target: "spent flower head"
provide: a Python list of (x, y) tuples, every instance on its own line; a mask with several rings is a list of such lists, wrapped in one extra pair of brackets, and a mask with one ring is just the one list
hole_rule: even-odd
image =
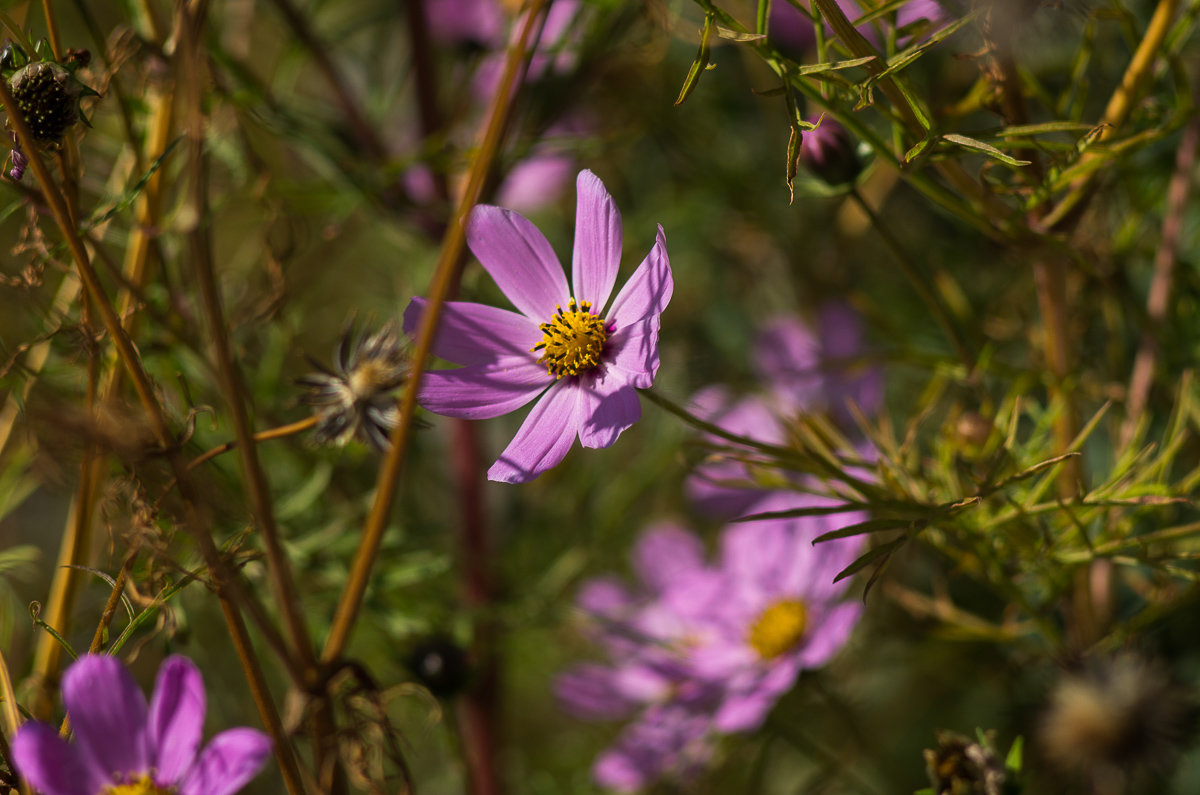
[[(578, 200), (571, 286), (545, 236), (522, 215), (496, 206), (476, 206), (467, 224), (467, 244), (519, 312), (464, 302), (447, 302), (433, 346), (434, 354), (463, 367), (425, 373), (418, 396), (421, 406), (440, 415), (482, 420), (508, 413), (540, 397), (515, 437), (487, 474), (492, 481), (527, 482), (561, 462), (577, 436), (584, 447), (608, 447), (641, 416), (636, 389), (651, 386), (659, 365), (657, 345), (659, 317), (671, 298), (673, 283), (661, 225), (653, 248), (610, 304), (622, 250), (621, 214), (599, 178), (585, 169), (577, 177)], [(415, 334), (427, 305), (423, 298), (414, 298), (404, 314), (405, 331)]]
[(60, 737), (56, 727), (34, 721), (21, 726), (11, 744), (16, 769), (41, 795), (233, 795), (258, 773), (270, 754), (271, 742), (265, 734), (249, 727), (224, 730), (201, 749), (206, 702), (202, 675), (189, 659), (174, 655), (161, 664), (150, 704), (120, 660), (107, 656), (85, 655), (69, 668), (63, 677), (63, 699), (76, 738), (72, 745)]
[(380, 451), (388, 447), (391, 431), (400, 419), (394, 392), (407, 382), (409, 371), (408, 358), (396, 324), (390, 321), (372, 334), (360, 335), (352, 322), (347, 325), (335, 350), (333, 370), (315, 361), (310, 362), (321, 371), (300, 377), (296, 383), (305, 390), (303, 401), (314, 408), (318, 419), (314, 435), (318, 443), (342, 445), (357, 435)]

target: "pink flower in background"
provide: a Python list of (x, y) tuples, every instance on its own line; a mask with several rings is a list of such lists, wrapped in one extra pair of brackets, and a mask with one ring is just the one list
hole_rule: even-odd
[(697, 536), (668, 522), (648, 527), (635, 547), (631, 560), (641, 586), (633, 592), (611, 578), (596, 578), (583, 585), (576, 604), (592, 621), (592, 638), (605, 649), (612, 663), (581, 663), (558, 677), (554, 689), (565, 711), (585, 720), (632, 720), (613, 745), (598, 758), (593, 769), (594, 778), (604, 786), (621, 791), (635, 790), (663, 777), (685, 778), (705, 762), (710, 754), (711, 714), (719, 700), (719, 686), (690, 677), (687, 649), (692, 629), (673, 600), (688, 597), (687, 589), (678, 587), (706, 567), (703, 546)]
[(864, 342), (859, 316), (849, 305), (831, 301), (820, 310), (816, 335), (799, 317), (780, 316), (768, 321), (757, 339), (755, 362), (757, 372), (778, 411), (787, 416), (803, 412), (829, 411), (840, 422), (852, 422), (849, 404), (852, 400), (867, 416), (882, 409), (882, 375), (878, 368), (864, 362)]
[[(685, 492), (701, 514), (728, 519), (743, 515), (765, 494), (754, 462), (762, 458), (762, 454), (747, 448), (738, 453), (724, 450), (733, 443), (716, 436), (706, 436), (705, 440), (723, 450), (708, 457), (696, 466), (685, 482)], [(765, 398), (753, 395), (735, 399), (724, 386), (709, 386), (692, 396), (690, 407), (695, 415), (731, 433), (769, 445), (784, 445), (786, 432), (777, 409)]]
[[(768, 34), (772, 42), (784, 52), (798, 56), (814, 48), (816, 41), (813, 23), (809, 17), (786, 1), (772, 3), (768, 23)], [(949, 18), (949, 14), (937, 0), (911, 0), (896, 11), (896, 28), (903, 28), (922, 19), (928, 20), (935, 25), (941, 24)], [(853, 0), (837, 0), (838, 5), (852, 23), (864, 15), (863, 7)], [(858, 31), (876, 47), (882, 44), (876, 24), (858, 25)], [(835, 37), (832, 30), (826, 23), (826, 36)]]
[[(580, 664), (557, 678), (555, 690), (560, 702), (572, 715), (589, 720), (632, 720), (596, 762), (592, 775), (604, 786), (624, 791), (642, 788), (663, 777), (686, 778), (708, 760), (716, 735), (757, 729), (777, 700), (792, 687), (802, 669), (823, 666), (845, 643), (862, 612), (860, 604), (839, 602), (847, 583), (833, 584), (834, 577), (853, 561), (861, 545), (860, 537), (813, 544), (815, 537), (861, 519), (857, 512), (832, 516), (756, 520), (730, 526), (723, 533), (718, 564), (707, 565), (699, 538), (672, 524), (655, 525), (645, 532), (634, 549), (633, 565), (641, 586), (632, 591), (608, 577), (589, 581), (581, 591), (577, 604), (592, 621), (591, 637), (604, 648), (610, 662)], [(775, 492), (758, 506), (762, 512), (828, 505), (828, 501), (800, 494)]]
[[(509, 446), (488, 471), (489, 479), (513, 483), (526, 482), (560, 463), (576, 437), (585, 448), (608, 447), (641, 416), (636, 389), (651, 386), (659, 365), (657, 346), (660, 315), (670, 301), (673, 285), (663, 230), (660, 225), (654, 247), (609, 305), (619, 266), (623, 236), (619, 210), (598, 177), (586, 170), (578, 174), (576, 228), (571, 287), (548, 241), (532, 223), (515, 212), (492, 206), (476, 206), (466, 228), (468, 245), (519, 313), (467, 302), (447, 302), (433, 349), (435, 354), (462, 367), (425, 373), (418, 397), (422, 406), (435, 413), (474, 420), (501, 416), (539, 398)], [(414, 335), (427, 303), (415, 297), (404, 314), (405, 331)]]
[[(777, 700), (792, 688), (801, 670), (823, 666), (843, 647), (862, 614), (859, 601), (840, 602), (848, 581), (833, 583), (834, 578), (858, 557), (862, 546), (862, 536), (813, 543), (820, 535), (867, 519), (861, 511), (827, 515), (761, 519), (730, 525), (722, 534), (719, 570), (698, 572), (686, 584), (692, 598), (678, 601), (684, 619), (692, 626), (696, 641), (689, 654), (689, 663), (697, 678), (722, 683), (722, 699), (713, 716), (713, 726), (720, 732), (748, 731), (759, 727)], [(755, 506), (755, 514), (834, 505), (828, 498), (776, 490)]]
[(121, 661), (105, 656), (85, 655), (70, 667), (63, 678), (63, 698), (76, 740), (72, 745), (61, 739), (55, 727), (35, 722), (22, 725), (11, 745), (16, 768), (42, 795), (99, 795), (115, 793), (177, 793), (181, 795), (230, 795), (238, 791), (258, 773), (270, 753), (270, 740), (260, 731), (240, 727), (220, 733), (200, 750), (206, 705), (202, 676), (190, 660), (176, 655), (161, 664), (150, 705)]
[[(767, 321), (755, 342), (755, 370), (764, 392), (736, 398), (723, 386), (709, 386), (694, 394), (690, 404), (695, 415), (731, 433), (766, 445), (787, 446), (786, 421), (801, 413), (827, 412), (844, 425), (852, 425), (851, 401), (869, 416), (882, 408), (882, 377), (878, 368), (862, 363), (863, 339), (858, 315), (848, 306), (837, 302), (825, 305), (820, 314), (819, 334), (814, 334), (802, 320), (793, 316), (778, 316)], [(720, 450), (699, 463), (685, 484), (687, 494), (703, 514), (732, 519), (749, 511), (775, 488), (784, 487), (799, 479), (767, 462), (762, 468), (756, 463), (767, 459), (763, 454), (712, 435), (705, 440)]]

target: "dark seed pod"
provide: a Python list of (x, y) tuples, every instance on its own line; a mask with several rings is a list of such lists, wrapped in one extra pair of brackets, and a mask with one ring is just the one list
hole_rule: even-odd
[(55, 62), (39, 61), (28, 65), (17, 71), (9, 81), (10, 88), (35, 139), (43, 144), (59, 144), (69, 128), (79, 121), (80, 116), (78, 107), (82, 89), (65, 68)]
[(854, 181), (862, 170), (862, 165), (857, 155), (854, 142), (847, 130), (829, 116), (820, 121), (819, 126), (815, 129), (804, 133), (800, 156), (800, 161), (814, 174), (829, 185), (840, 185)]
[(417, 643), (410, 650), (407, 661), (408, 666), (418, 681), (438, 698), (446, 698), (454, 695), (461, 691), (468, 681), (470, 669), (466, 651), (448, 636), (432, 636)]

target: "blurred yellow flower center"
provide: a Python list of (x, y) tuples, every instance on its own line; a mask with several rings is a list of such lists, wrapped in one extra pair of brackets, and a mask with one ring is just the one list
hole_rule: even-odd
[(543, 333), (543, 340), (530, 351), (542, 351), (539, 362), (547, 367), (548, 373), (558, 379), (566, 375), (574, 376), (596, 367), (608, 336), (604, 318), (590, 312), (592, 303), (586, 301), (578, 305), (572, 297), (565, 312), (560, 305), (551, 321), (540, 324), (539, 328)]
[(786, 599), (771, 604), (759, 617), (750, 630), (748, 641), (764, 660), (770, 660), (783, 654), (795, 647), (803, 635), (806, 628), (807, 610), (800, 600)]
[(111, 786), (103, 790), (101, 795), (171, 795), (175, 792), (174, 788), (164, 788), (155, 784), (151, 777), (148, 773), (135, 780)]

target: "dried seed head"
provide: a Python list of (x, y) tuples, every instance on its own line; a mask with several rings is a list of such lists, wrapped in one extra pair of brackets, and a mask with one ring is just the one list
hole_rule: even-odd
[(308, 374), (296, 381), (305, 390), (304, 401), (316, 409), (318, 420), (314, 436), (319, 444), (344, 444), (357, 435), (380, 451), (388, 446), (390, 433), (400, 419), (394, 392), (406, 382), (409, 371), (408, 358), (395, 323), (388, 323), (373, 334), (360, 337), (351, 322), (345, 329), (335, 353), (333, 370), (312, 362), (321, 372)]
[(34, 137), (40, 144), (59, 145), (68, 129), (80, 120), (79, 103), (84, 87), (76, 81), (65, 67), (50, 61), (37, 61), (21, 68), (9, 79), (9, 86)]
[(1098, 775), (1142, 769), (1159, 769), (1168, 762), (1194, 722), (1195, 706), (1186, 691), (1173, 681), (1164, 667), (1131, 653), (1086, 660), (1080, 670), (1064, 675), (1055, 687), (1042, 720), (1040, 739), (1045, 756), (1060, 769)]
[(937, 734), (938, 743), (936, 749), (926, 749), (923, 753), (932, 790), (937, 795), (1002, 795), (1007, 775), (1006, 767), (993, 748), (994, 738), (992, 732), (981, 733), (982, 743), (954, 732), (939, 730)]

